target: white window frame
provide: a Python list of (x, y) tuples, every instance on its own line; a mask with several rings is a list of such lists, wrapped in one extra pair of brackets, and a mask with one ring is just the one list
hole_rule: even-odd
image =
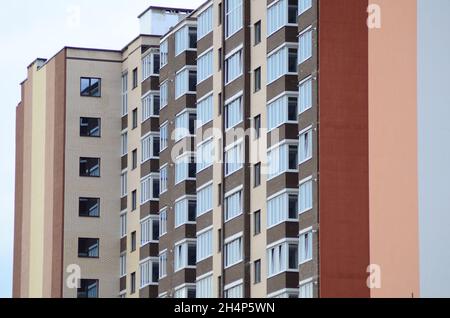
[[(299, 97), (298, 92), (294, 92), (286, 91), (271, 100), (267, 104), (267, 127), (269, 132), (274, 130), (280, 127), (285, 124), (298, 124), (298, 120), (289, 120), (289, 98), (297, 98), (297, 109), (296, 114), (298, 114), (299, 101)], [(281, 121), (272, 127), (271, 126), (269, 121), (271, 116), (270, 108), (274, 107), (279, 106), (282, 108), (275, 112), (280, 113), (286, 118), (282, 119), (281, 117)]]
[[(158, 240), (154, 240), (153, 237), (154, 233), (153, 232), (153, 223), (157, 221), (159, 224), (159, 218), (158, 216), (150, 215), (140, 221), (140, 247), (143, 247), (149, 244), (155, 244), (159, 242), (159, 238)], [(158, 232), (158, 238), (159, 236), (159, 230)]]
[[(148, 258), (143, 260), (139, 262), (140, 289), (142, 289), (148, 286), (156, 286), (160, 283), (156, 282), (152, 282), (153, 274), (153, 267), (154, 263), (158, 264), (158, 269), (159, 267), (159, 258), (151, 257)], [(148, 271), (146, 275), (142, 275), (147, 267)], [(145, 280), (146, 276), (149, 279)]]
[(120, 264), (119, 268), (120, 276), (118, 277), (122, 278), (126, 276), (127, 274), (127, 256), (126, 252), (125, 252), (120, 255)]
[[(175, 100), (177, 100), (183, 96), (186, 95), (191, 94), (195, 95), (197, 91), (190, 91), (189, 88), (190, 72), (196, 71), (196, 66), (185, 66), (180, 70), (176, 72), (175, 79)], [(183, 84), (183, 80), (184, 82), (185, 87), (179, 85)]]
[[(293, 195), (297, 196), (297, 203), (298, 201), (298, 191), (295, 189), (285, 189), (273, 195), (267, 199), (267, 229), (273, 228), (283, 223), (288, 222), (298, 222), (298, 213), (295, 213), (297, 217), (293, 219), (289, 217), (289, 196)], [(285, 202), (283, 202), (285, 206), (285, 211), (279, 212), (281, 216), (280, 219), (272, 224), (270, 218), (271, 218), (269, 206), (271, 201), (280, 198)], [(276, 209), (274, 210), (277, 212), (280, 210)], [(295, 210), (298, 211), (298, 206)]]
[(169, 173), (168, 167), (169, 167), (167, 163), (160, 168), (160, 195), (166, 193), (168, 190), (168, 171)]
[[(189, 245), (194, 246), (196, 251), (196, 239), (186, 239), (184, 240), (176, 243), (174, 248), (174, 272), (176, 273), (182, 270), (187, 269), (194, 269), (197, 267), (193, 265), (188, 265), (188, 251)], [(178, 251), (179, 251), (178, 247), (180, 247), (181, 245), (181, 260), (179, 260), (180, 255), (179, 255)]]
[(121, 155), (122, 157), (128, 154), (128, 131), (124, 130), (126, 131), (122, 131), (121, 136)]
[[(191, 152), (187, 152), (185, 153), (184, 153), (180, 156), (176, 158), (174, 165), (175, 165), (175, 185), (177, 185), (183, 182), (188, 181), (194, 181), (197, 179), (194, 177), (189, 177), (189, 165), (190, 163), (193, 158), (195, 163), (195, 153)], [(180, 165), (185, 165), (184, 170), (185, 176), (180, 176), (178, 175), (179, 171), (178, 169)], [(186, 162), (181, 162), (184, 160)]]
[(298, 9), (298, 13), (299, 17), (301, 15), (305, 12), (312, 8), (312, 0), (299, 0)]
[(314, 298), (314, 280), (313, 278), (309, 278), (299, 283), (299, 298), (306, 299), (310, 299)]
[[(225, 123), (225, 130), (226, 132), (232, 129), (242, 123), (244, 119), (243, 110), (243, 93), (242, 91), (225, 101), (224, 107)], [(230, 126), (228, 122), (230, 117), (229, 110), (229, 106), (233, 105), (238, 99), (239, 101), (239, 106), (238, 111), (233, 111), (239, 114), (239, 119), (238, 119), (230, 124)]]
[[(174, 226), (176, 229), (185, 225), (190, 225), (188, 224), (195, 225), (197, 221), (189, 221), (189, 202), (194, 200), (197, 205), (197, 196), (193, 195), (185, 195), (185, 196), (178, 198), (174, 203)], [(179, 214), (177, 213), (182, 213), (183, 218), (180, 223), (178, 220)], [(180, 205), (183, 204), (185, 209), (181, 211), (177, 209), (182, 206)]]
[[(239, 78), (243, 75), (243, 70), (244, 66), (243, 59), (244, 59), (243, 54), (243, 45), (240, 45), (240, 46), (233, 50), (225, 56), (225, 85), (227, 85), (235, 80)], [(234, 77), (230, 77), (230, 72), (231, 74), (229, 67), (231, 67), (229, 64), (232, 60), (232, 58), (236, 57), (236, 55), (238, 59), (236, 64), (239, 68), (239, 72), (233, 72)], [(232, 61), (234, 62), (236, 61), (234, 60)]]
[[(289, 169), (289, 146), (297, 146), (297, 159), (298, 157), (298, 145), (297, 141), (287, 139), (269, 148), (267, 152), (268, 174), (267, 179), (272, 180), (285, 173), (294, 173), (298, 172), (298, 164), (296, 169)], [(285, 157), (284, 168), (281, 161), (284, 158), (280, 158), (280, 153), (283, 146), (285, 153)], [(276, 153), (271, 159), (271, 154), (276, 151), (278, 151), (278, 156)], [(275, 168), (271, 165), (276, 164), (278, 169), (273, 173)], [(272, 161), (274, 158), (278, 160), (274, 163)]]
[[(286, 26), (297, 26), (297, 24), (291, 23), (289, 23), (289, 1), (287, 0), (278, 0), (271, 3), (270, 4), (267, 8), (267, 37), (271, 36), (272, 35), (281, 29)], [(278, 22), (280, 23), (275, 27), (271, 29), (270, 26), (271, 21), (270, 17), (271, 17), (270, 11), (272, 10), (276, 10), (278, 8), (283, 14), (283, 9), (284, 11), (283, 20)], [(274, 15), (278, 18), (280, 17), (278, 12), (277, 11), (278, 14)]]
[(160, 67), (161, 68), (168, 64), (168, 40), (166, 39), (160, 42)]
[(214, 70), (214, 60), (213, 47), (210, 48), (197, 57), (197, 85), (205, 81), (213, 76)]
[[(225, 6), (225, 14), (224, 18), (225, 28), (225, 34), (227, 40), (229, 38), (238, 32), (242, 29), (243, 29), (243, 1), (245, 0), (225, 0), (224, 4)], [(232, 1), (237, 1), (235, 2), (239, 4), (238, 5), (232, 8), (229, 7), (229, 2)], [(230, 21), (234, 21), (232, 20), (239, 22), (235, 25), (231, 25)], [(230, 30), (230, 25), (234, 27)], [(238, 17), (234, 16), (233, 15), (238, 15), (236, 16)]]
[[(159, 201), (159, 198), (155, 198), (153, 195), (154, 180), (158, 180), (158, 183), (160, 178), (159, 173), (152, 173), (142, 178), (141, 179), (141, 183), (140, 187), (141, 191), (140, 201), (141, 205), (151, 201)], [(147, 197), (145, 192), (143, 189), (144, 186), (148, 186), (149, 188), (149, 197)], [(146, 185), (145, 184), (145, 182), (147, 182), (150, 184)]]
[[(244, 145), (244, 141), (245, 140), (241, 139), (236, 142), (230, 145), (225, 148), (225, 166), (226, 177), (227, 177), (243, 169), (245, 161)], [(231, 162), (230, 164), (230, 156), (232, 160), (236, 160), (236, 162)], [(234, 149), (235, 153), (229, 153), (233, 151)]]
[(167, 80), (160, 84), (160, 109), (162, 109), (168, 105), (169, 96), (168, 92), (169, 88), (168, 82)]
[[(197, 298), (207, 299), (212, 298), (214, 298), (213, 285), (213, 272), (210, 272), (197, 278), (196, 283), (196, 294)], [(205, 287), (206, 285), (206, 288), (202, 288)]]
[[(224, 205), (225, 223), (237, 218), (242, 215), (244, 211), (243, 202), (243, 188), (244, 187), (240, 186), (225, 194)], [(236, 195), (240, 195), (239, 210), (238, 212), (233, 212), (235, 213), (230, 215), (230, 214), (228, 210), (228, 204), (229, 206), (228, 200)]]
[(157, 156), (154, 151), (155, 141), (156, 140), (160, 141), (160, 137), (158, 133), (152, 132), (150, 132), (141, 138), (141, 164), (142, 164), (150, 160), (155, 160), (159, 159), (159, 153)]
[(142, 108), (141, 117), (141, 124), (151, 118), (159, 118), (159, 114), (156, 114), (154, 110), (155, 110), (155, 101), (157, 98), (160, 102), (160, 92), (158, 91), (150, 91), (144, 95), (141, 99)]
[(196, 158), (196, 160), (197, 174), (205, 170), (214, 165), (214, 163), (216, 156), (215, 156), (214, 137), (210, 137), (197, 145)]
[(159, 235), (160, 237), (160, 238), (167, 234), (168, 232), (167, 230), (168, 226), (167, 221), (168, 223), (168, 210), (166, 206), (165, 208), (161, 209), (159, 213), (160, 231)]
[[(197, 259), (197, 263), (199, 263), (213, 256), (214, 252), (213, 254), (214, 248), (213, 227), (211, 226), (197, 233), (196, 238), (197, 236), (197, 245), (196, 243), (197, 251), (196, 255)], [(200, 250), (204, 247), (204, 251)]]
[[(189, 23), (185, 23), (185, 24), (179, 27), (175, 32), (175, 57), (176, 57), (187, 51), (197, 51), (197, 49), (195, 48), (190, 48), (190, 33), (189, 29), (192, 28), (197, 28), (195, 24)], [(182, 45), (181, 47), (178, 45)], [(184, 44), (183, 42), (184, 39)]]
[(192, 114), (196, 115), (196, 109), (188, 108), (186, 108), (175, 116), (175, 131), (173, 132), (174, 136), (174, 139), (175, 143), (185, 138), (194, 137), (195, 135), (195, 131), (193, 135), (192, 133), (191, 135), (190, 128), (190, 115)]
[[(244, 281), (241, 279), (237, 281), (227, 285), (224, 288), (224, 296), (225, 298), (234, 299), (232, 298), (236, 299), (243, 298), (244, 294)], [(234, 294), (230, 295), (230, 291), (237, 292), (237, 294)]]
[[(267, 57), (267, 85), (273, 83), (284, 76), (289, 75), (298, 75), (298, 72), (289, 72), (289, 49), (298, 49), (298, 43), (287, 42), (276, 48), (269, 53)], [(272, 67), (280, 72), (272, 79), (268, 77), (272, 75), (270, 71), (271, 67), (271, 59), (277, 54), (281, 54), (282, 59), (281, 61), (281, 65), (276, 65)], [(298, 62), (297, 60), (297, 64), (299, 64)]]
[[(313, 158), (314, 144), (314, 131), (313, 126), (310, 126), (299, 132), (298, 158), (299, 164), (300, 165), (312, 159)], [(309, 133), (308, 140), (308, 147), (307, 152), (309, 152), (309, 154), (305, 154), (305, 156), (302, 156), (302, 151), (306, 150), (305, 149), (304, 147), (305, 145), (301, 143), (306, 141), (305, 140), (305, 135)]]
[(197, 129), (198, 129), (210, 122), (213, 121), (214, 115), (214, 99), (213, 92), (211, 92), (199, 99), (198, 98), (197, 105)]
[(159, 278), (161, 279), (167, 277), (167, 273), (168, 255), (168, 249), (161, 251), (159, 255)]
[[(298, 252), (299, 266), (300, 266), (309, 262), (313, 260), (314, 254), (314, 232), (312, 227), (311, 227), (299, 232), (299, 238), (299, 254)], [(306, 247), (305, 236), (306, 235), (308, 235), (309, 239), (308, 244)], [(303, 255), (303, 250), (304, 246), (308, 250), (305, 250)]]
[[(312, 58), (313, 50), (313, 31), (312, 26), (310, 26), (298, 34), (298, 59), (296, 63), (301, 64), (308, 60)], [(302, 53), (302, 48), (303, 48), (302, 44), (306, 44), (304, 43), (308, 40), (307, 53), (305, 56), (301, 55)]]
[(127, 211), (125, 210), (126, 211), (122, 211), (120, 215), (120, 237), (123, 238), (127, 236)]
[(122, 108), (121, 113), (122, 117), (126, 116), (128, 113), (128, 72), (126, 71), (122, 74), (121, 81), (122, 89), (121, 93), (122, 97)]
[(152, 50), (144, 55), (141, 60), (142, 70), (142, 79), (141, 83), (152, 76), (160, 76), (154, 72), (155, 60), (155, 55), (160, 55), (158, 51)]
[(301, 114), (307, 111), (312, 108), (313, 104), (313, 79), (312, 74), (304, 79), (299, 83), (298, 102), (298, 110), (299, 114)]
[(165, 121), (160, 127), (160, 153), (168, 148), (169, 136), (169, 125), (168, 121)]
[[(291, 245), (295, 245), (298, 258), (298, 241), (295, 239), (291, 239), (287, 238), (274, 243), (269, 245), (266, 250), (267, 260), (267, 277), (270, 278), (280, 275), (281, 273), (292, 272), (298, 272), (298, 260), (297, 260), (295, 269), (289, 269), (289, 248)], [(273, 256), (278, 256), (278, 260), (272, 259), (271, 251), (276, 249), (279, 254)]]
[(121, 198), (125, 198), (128, 194), (128, 174), (127, 170), (123, 170), (121, 174)]
[(214, 17), (213, 5), (211, 5), (206, 8), (205, 9), (200, 11), (197, 16), (197, 41), (198, 41), (213, 31)]
[[(226, 239), (224, 243), (224, 247), (225, 265), (225, 269), (227, 269), (237, 265), (243, 262), (243, 234), (242, 232)], [(229, 249), (231, 244), (237, 242), (239, 243), (238, 249), (239, 249), (237, 253), (235, 254), (241, 254), (238, 256), (240, 257), (235, 260), (230, 260), (229, 257)]]
[[(304, 179), (299, 182), (299, 192), (298, 199), (299, 213), (300, 215), (305, 213), (313, 209), (314, 202), (314, 181), (312, 176), (309, 177)], [(302, 190), (306, 190), (304, 186), (308, 186), (308, 188), (310, 184), (311, 189), (307, 189), (309, 193), (305, 193), (305, 195), (310, 195), (308, 199), (306, 200), (311, 203), (307, 205), (305, 205), (305, 208), (301, 208), (301, 200), (303, 195)]]
[[(213, 182), (210, 182), (197, 189), (197, 217), (199, 217), (208, 213), (212, 212), (214, 207), (214, 191)], [(204, 207), (201, 211), (202, 206), (201, 204), (203, 201), (201, 196), (204, 192), (205, 193), (207, 194), (205, 196), (209, 194), (211, 195), (210, 202), (210, 206), (209, 204), (205, 204), (205, 209)]]

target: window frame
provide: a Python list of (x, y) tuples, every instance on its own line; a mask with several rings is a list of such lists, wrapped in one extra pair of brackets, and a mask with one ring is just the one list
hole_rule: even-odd
[[(98, 77), (86, 77), (82, 76), (81, 78), (80, 76), (80, 97), (86, 97), (101, 98), (102, 96), (102, 78)], [(92, 87), (92, 80), (98, 80), (99, 84), (99, 88), (98, 91), (99, 91), (98, 95), (87, 94), (83, 95), (81, 88), (82, 88), (82, 84), (83, 80), (89, 80), (89, 87)]]

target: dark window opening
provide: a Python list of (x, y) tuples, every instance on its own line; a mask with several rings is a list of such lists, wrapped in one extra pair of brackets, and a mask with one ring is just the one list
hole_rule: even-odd
[(289, 219), (297, 219), (298, 207), (298, 196), (296, 195), (289, 195), (289, 209), (288, 213)]
[(137, 156), (138, 158), (137, 153), (137, 149), (136, 149), (132, 151), (132, 170), (135, 170), (137, 167), (138, 161)]
[(160, 55), (158, 54), (154, 54), (153, 57), (153, 74), (159, 74), (160, 72)]
[(261, 185), (261, 163), (259, 163), (254, 166), (254, 187), (257, 187)]
[(188, 266), (196, 266), (196, 245), (194, 244), (190, 244), (192, 245), (188, 245)]
[(135, 211), (137, 208), (137, 192), (135, 189), (132, 193), (132, 211)]
[(132, 129), (136, 129), (138, 125), (138, 109), (134, 109), (132, 113)]
[(100, 159), (98, 158), (80, 158), (80, 177), (100, 177)]
[(261, 211), (258, 211), (254, 213), (254, 234), (255, 236), (260, 234), (261, 232)]
[(98, 198), (80, 198), (79, 201), (79, 216), (82, 217), (99, 217), (100, 215), (100, 199)]
[(131, 250), (132, 252), (136, 251), (137, 246), (136, 231), (131, 233)]
[(289, 67), (288, 71), (291, 73), (297, 73), (298, 69), (297, 59), (298, 61), (297, 53), (297, 49), (291, 48), (289, 48), (288, 51), (288, 67)]
[(259, 115), (255, 117), (254, 122), (254, 126), (256, 137), (256, 139), (259, 139), (261, 135), (261, 116)]
[(194, 200), (189, 200), (188, 203), (188, 221), (191, 222), (195, 222), (196, 220), (196, 214), (197, 202)]
[(197, 71), (191, 71), (193, 70), (189, 71), (189, 92), (196, 92), (197, 78)]
[(101, 119), (99, 118), (88, 118), (84, 117), (80, 119), (80, 136), (83, 137), (100, 137), (101, 135)]
[(254, 284), (258, 284), (261, 283), (261, 260), (256, 260), (254, 264)]
[(135, 68), (132, 73), (133, 89), (137, 88), (138, 84), (138, 70), (139, 69)]
[(86, 97), (101, 97), (101, 79), (99, 78), (92, 78), (82, 77), (80, 80), (80, 92), (81, 96)]
[(254, 72), (254, 92), (257, 92), (261, 90), (261, 69), (259, 66)]
[(258, 21), (254, 26), (254, 45), (259, 45), (257, 44), (261, 43), (261, 21)]
[(153, 199), (158, 199), (160, 194), (160, 180), (158, 179), (153, 179), (153, 191), (152, 196), (153, 194)]
[(83, 258), (99, 258), (99, 239), (95, 238), (79, 238), (78, 241), (78, 257)]
[(288, 100), (288, 120), (291, 121), (297, 121), (297, 115), (298, 103), (298, 99), (295, 97), (289, 97)]
[(98, 280), (88, 279), (81, 279), (80, 282), (80, 286), (77, 290), (77, 298), (99, 298), (99, 282)]
[(136, 292), (136, 274), (135, 272), (131, 274), (131, 294), (137, 293)]
[(298, 10), (298, 0), (289, 0), (288, 5), (288, 23), (293, 24), (297, 24)]
[(298, 246), (293, 244), (290, 244), (289, 247), (288, 255), (289, 257), (288, 261), (289, 265), (289, 269), (294, 269), (294, 270), (298, 269)]
[(297, 170), (298, 168), (298, 146), (292, 145), (290, 145), (289, 148), (289, 169), (292, 170)]

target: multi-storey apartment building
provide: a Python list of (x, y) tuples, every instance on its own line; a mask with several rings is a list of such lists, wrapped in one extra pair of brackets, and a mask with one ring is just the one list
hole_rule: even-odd
[[(389, 57), (401, 61), (401, 52), (414, 48), (414, 40), (392, 29), (400, 21), (405, 28), (415, 25), (414, 13), (404, 14), (404, 1), (360, 0), (333, 1), (323, 0), (209, 0), (193, 11), (152, 7), (140, 16), (142, 34), (120, 51), (108, 51), (66, 48), (49, 61), (38, 60), (31, 65), (17, 112), (17, 142), (16, 233), (14, 295), (23, 296), (86, 297), (132, 297), (205, 298), (276, 297), (280, 298), (418, 296), (417, 194), (416, 157), (415, 110), (409, 107), (415, 84), (393, 71), (392, 62), (380, 48), (386, 45), (397, 48)], [(383, 29), (369, 30), (366, 22), (368, 5), (379, 5), (387, 13)], [(74, 289), (67, 285), (68, 268), (81, 270), (81, 284)], [(396, 67), (405, 73), (416, 65), (408, 59)], [(398, 85), (395, 98), (391, 86)], [(410, 164), (400, 164), (407, 157)]]

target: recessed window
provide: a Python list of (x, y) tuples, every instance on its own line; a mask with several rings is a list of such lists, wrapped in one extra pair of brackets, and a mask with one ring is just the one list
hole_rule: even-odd
[(187, 50), (192, 49), (196, 49), (197, 47), (197, 28), (192, 26), (185, 26), (178, 30), (175, 34), (175, 56), (177, 56)]
[(99, 282), (98, 280), (88, 279), (81, 279), (80, 282), (80, 286), (77, 290), (77, 298), (98, 298), (99, 296)]
[(80, 158), (80, 177), (100, 177), (100, 158)]
[(254, 213), (254, 234), (255, 236), (260, 234), (261, 232), (261, 211), (258, 211)]
[(228, 56), (225, 61), (225, 83), (228, 84), (239, 77), (243, 74), (243, 51), (241, 48), (240, 50)]
[(254, 166), (254, 187), (257, 187), (261, 185), (261, 163), (259, 163)]
[(227, 38), (230, 37), (237, 32), (243, 27), (243, 0), (225, 0), (225, 34)]
[(135, 211), (137, 208), (137, 191), (135, 190), (133, 191), (132, 192), (132, 211)]
[(290, 193), (286, 192), (282, 194), (268, 200), (267, 205), (267, 227), (271, 228), (285, 222), (293, 222), (298, 220), (297, 214), (298, 208), (298, 197), (297, 193)]
[(188, 267), (192, 267), (196, 266), (196, 242), (194, 241), (192, 242), (186, 242), (175, 246), (174, 255), (174, 264), (175, 266), (174, 270), (177, 271), (181, 270)]
[(100, 199), (98, 198), (80, 198), (79, 201), (79, 216), (82, 217), (99, 217), (100, 215)]
[(259, 139), (261, 135), (261, 115), (259, 115), (254, 118), (254, 119), (255, 139)]
[(254, 75), (254, 92), (257, 92), (261, 90), (261, 67), (260, 67), (256, 69), (255, 68)]
[(261, 260), (258, 260), (254, 262), (254, 284), (258, 284), (261, 283)]
[(138, 110), (137, 108), (133, 110), (132, 115), (132, 129), (136, 129), (138, 125)]
[(313, 231), (311, 230), (300, 234), (299, 239), (299, 264), (303, 264), (311, 260), (312, 260), (313, 256), (312, 252), (313, 244)]
[(137, 88), (138, 84), (138, 70), (139, 69), (135, 68), (132, 73), (133, 78), (132, 76), (133, 89)]
[(131, 294), (135, 294), (136, 292), (136, 273), (134, 273), (136, 272), (132, 273), (130, 277), (131, 281)]
[(99, 118), (92, 118), (82, 117), (80, 120), (80, 136), (83, 137), (100, 137), (101, 135), (101, 119)]
[(131, 252), (132, 252), (136, 251), (137, 245), (136, 237), (136, 233), (135, 231), (131, 233)]
[(101, 97), (101, 79), (99, 78), (92, 78), (82, 77), (80, 80), (80, 95), (84, 97)]
[(99, 239), (97, 238), (79, 238), (78, 241), (78, 257), (83, 258), (98, 258), (99, 256)]
[(261, 21), (259, 21), (254, 24), (254, 44), (255, 46), (261, 43)]
[(135, 170), (137, 167), (137, 161), (138, 163), (137, 156), (137, 149), (136, 149), (132, 151), (132, 170)]

